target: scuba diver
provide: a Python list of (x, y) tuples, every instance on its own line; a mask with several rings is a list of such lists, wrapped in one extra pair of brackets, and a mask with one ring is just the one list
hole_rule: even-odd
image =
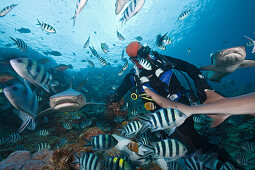
[[(130, 58), (134, 66), (134, 68), (127, 74), (119, 87), (114, 94), (109, 94), (106, 98), (106, 102), (109, 104), (117, 102), (130, 90), (132, 90), (131, 98), (135, 100), (139, 95), (144, 102), (146, 110), (153, 112), (161, 108), (157, 103), (155, 103), (151, 97), (147, 96), (142, 86), (146, 86), (147, 87), (157, 94), (173, 101), (182, 103), (188, 105), (190, 105), (195, 102), (197, 104), (203, 103), (207, 97), (204, 89), (212, 89), (202, 75), (199, 69), (195, 66), (189, 63), (179, 59), (160, 54), (155, 51), (151, 51), (150, 46), (143, 46), (140, 42), (134, 41), (129, 44), (126, 48), (126, 52)], [(175, 138), (181, 138), (188, 143), (192, 143), (193, 148), (198, 149), (202, 149), (202, 151), (213, 151), (219, 153), (221, 160), (227, 161), (231, 160), (229, 154), (222, 148), (218, 148), (217, 146), (209, 144), (205, 136), (201, 136), (194, 128), (194, 122), (191, 115), (181, 126), (177, 127), (176, 131), (171, 135)], [(176, 72), (180, 73), (188, 82), (190, 90), (186, 90), (176, 76)], [(188, 79), (182, 72), (186, 72), (194, 82), (196, 89), (196, 93), (192, 89)], [(162, 131), (161, 138), (168, 138), (168, 135), (163, 132)], [(136, 88), (139, 93), (135, 92), (132, 88)]]

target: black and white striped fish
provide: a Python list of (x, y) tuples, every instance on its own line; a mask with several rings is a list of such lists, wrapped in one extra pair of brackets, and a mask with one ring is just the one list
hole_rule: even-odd
[(38, 130), (38, 135), (43, 136), (49, 135), (49, 131), (47, 129), (43, 129), (39, 131)]
[(19, 150), (25, 150), (24, 147), (24, 145), (22, 144), (17, 144), (16, 147), (17, 152)]
[(235, 155), (235, 159), (238, 164), (242, 166), (251, 164), (251, 165), (255, 166), (255, 164), (252, 162), (250, 161), (255, 159), (253, 158), (254, 159), (249, 159), (244, 155), (240, 153), (239, 153)]
[(0, 137), (0, 145), (4, 144), (4, 143), (8, 142), (9, 138), (7, 137)]
[(108, 170), (132, 170), (136, 169), (130, 162), (123, 158), (115, 157), (110, 157), (106, 160), (105, 169)]
[(13, 4), (4, 8), (0, 11), (0, 17), (2, 17), (6, 15), (16, 6), (17, 6), (17, 4)]
[(42, 29), (49, 33), (56, 33), (55, 27), (54, 29), (51, 25), (45, 23), (42, 21), (40, 22), (37, 18), (37, 20), (39, 24), (36, 25), (40, 25)]
[(171, 162), (167, 162), (167, 167), (171, 170), (180, 170), (180, 166), (177, 161), (169, 161)]
[(21, 137), (19, 133), (15, 133), (13, 134), (8, 136), (8, 141), (11, 142), (17, 142)]
[(141, 117), (137, 117), (140, 118), (143, 122), (143, 126), (141, 130), (141, 132), (143, 132), (150, 128), (151, 132), (153, 132), (166, 129), (171, 129), (175, 128), (179, 126), (186, 120), (187, 116), (178, 110), (170, 108), (162, 108), (151, 114), (150, 114), (148, 118)]
[(204, 170), (203, 163), (204, 162), (200, 162), (196, 157), (196, 155), (192, 155), (194, 156), (187, 156), (185, 159), (185, 169), (190, 170)]
[(154, 154), (153, 157), (156, 158), (167, 158), (173, 160), (171, 161), (178, 159), (182, 157), (187, 153), (187, 149), (186, 146), (179, 141), (175, 139), (171, 139), (170, 138), (157, 142), (156, 143), (153, 149), (154, 150)]
[(235, 170), (236, 169), (230, 162), (227, 162), (223, 163), (219, 170)]
[(43, 66), (39, 64), (35, 61), (28, 58), (18, 58), (10, 60), (10, 63), (14, 70), (23, 78), (29, 81), (35, 85), (42, 87), (42, 88), (48, 92), (49, 92), (49, 86), (54, 92), (51, 81), (52, 81), (52, 77), (46, 70)]
[(83, 129), (91, 125), (92, 124), (92, 120), (90, 119), (88, 119), (86, 120), (82, 122), (81, 121), (80, 127)]
[(80, 157), (76, 154), (74, 150), (72, 150), (73, 154), (75, 159), (74, 162), (72, 162), (73, 165), (78, 164), (79, 164), (80, 168), (80, 169), (91, 170), (103, 170), (104, 168), (102, 163), (99, 159), (98, 156), (97, 156), (93, 153), (85, 153)]
[(192, 10), (190, 9), (185, 11), (179, 15), (178, 20), (182, 20), (188, 16)]
[(123, 71), (127, 69), (128, 67), (128, 60), (125, 58), (123, 59), (124, 63), (122, 69)]
[(50, 149), (51, 147), (49, 144), (44, 142), (44, 143), (37, 144), (36, 148), (38, 152), (39, 151), (46, 149)]
[(141, 57), (138, 57), (139, 63), (144, 69), (148, 70), (152, 70), (152, 68), (151, 63), (147, 60)]
[(122, 23), (123, 24), (125, 24), (128, 20), (134, 16), (140, 11), (143, 6), (145, 2), (145, 0), (131, 0), (131, 2), (128, 7), (124, 10), (122, 17), (120, 20)]
[(19, 49), (25, 52), (26, 50), (27, 52), (28, 46), (23, 40), (22, 40), (18, 38), (14, 39), (15, 38), (10, 37), (18, 47)]
[(143, 132), (145, 133), (140, 134), (138, 138), (137, 139), (138, 142), (144, 145), (149, 145), (150, 143), (149, 136), (148, 132)]
[(138, 132), (139, 132), (142, 127), (142, 123), (138, 121), (133, 121), (124, 126), (124, 128), (121, 133), (121, 135), (131, 138), (135, 137)]
[(200, 114), (202, 115), (193, 115), (193, 120), (195, 123), (202, 124), (206, 124), (210, 122), (211, 120), (212, 119), (208, 116), (204, 114)]
[(94, 136), (92, 139), (92, 141), (88, 141), (86, 138), (85, 140), (89, 143), (85, 145), (85, 147), (88, 146), (93, 146), (93, 149), (96, 150), (107, 150), (112, 148), (116, 146), (118, 142), (113, 136), (106, 134), (100, 134), (102, 135)]
[(62, 124), (63, 128), (66, 128), (64, 129), (68, 130), (72, 129), (72, 127), (71, 123), (67, 122), (66, 122)]
[(91, 52), (93, 55), (93, 56), (97, 57), (100, 63), (104, 66), (108, 65), (107, 64), (106, 60), (103, 58), (99, 56), (99, 55), (93, 46), (89, 46), (89, 48)]
[(102, 57), (98, 55), (97, 57), (101, 65), (106, 66), (107, 65), (107, 61)]
[(122, 76), (124, 74), (124, 70), (122, 69), (118, 72), (118, 76)]
[(88, 0), (77, 0), (75, 11), (75, 13), (73, 17), (72, 16), (73, 22), (73, 26), (75, 26), (75, 22), (77, 17), (86, 4)]
[(240, 144), (241, 148), (245, 151), (255, 151), (255, 143), (254, 142), (244, 141), (246, 142), (241, 142)]
[(124, 41), (125, 40), (124, 36), (117, 31), (117, 36), (119, 40)]

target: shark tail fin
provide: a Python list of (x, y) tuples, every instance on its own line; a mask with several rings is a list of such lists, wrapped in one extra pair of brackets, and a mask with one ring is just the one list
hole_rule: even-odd
[(19, 133), (23, 132), (33, 118), (28, 114), (24, 112), (21, 111), (20, 114), (20, 116), (23, 122), (18, 131), (18, 133)]

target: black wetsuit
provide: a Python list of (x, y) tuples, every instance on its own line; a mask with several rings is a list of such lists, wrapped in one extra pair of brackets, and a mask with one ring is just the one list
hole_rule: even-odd
[[(151, 60), (151, 63), (155, 62), (163, 67), (165, 67), (164, 70), (173, 68), (180, 71), (186, 72), (194, 82), (197, 89), (197, 96), (199, 99), (200, 103), (203, 103), (207, 97), (204, 90), (207, 89), (211, 89), (209, 85), (202, 75), (199, 69), (195, 66), (189, 63), (179, 59), (163, 55), (153, 51), (154, 58), (156, 58)], [(219, 153), (219, 156), (222, 161), (229, 161), (230, 157), (228, 153), (223, 149), (221, 149), (214, 145), (208, 143), (206, 137), (199, 135), (197, 131), (194, 128), (194, 123), (192, 115), (180, 126), (178, 127), (176, 131), (171, 137), (177, 138), (181, 141), (188, 143), (191, 141), (195, 145), (195, 149), (202, 149), (203, 152), (212, 151)], [(160, 96), (166, 97), (170, 94), (175, 94), (181, 91), (185, 91), (181, 84), (175, 75), (173, 73), (172, 75), (170, 83), (168, 87), (168, 92), (165, 92), (164, 85), (153, 73), (155, 72), (155, 68), (151, 70), (153, 71), (143, 70), (140, 73), (140, 77), (143, 76), (153, 75), (149, 80), (151, 88), (157, 92)], [(113, 101), (117, 101), (121, 99), (134, 85), (132, 82), (135, 77), (135, 73), (130, 73), (126, 75), (126, 76), (120, 86), (116, 91), (113, 98)], [(189, 105), (189, 101), (186, 95), (182, 95), (178, 100), (178, 102)], [(160, 108), (157, 104), (156, 110)], [(140, 85), (137, 82), (136, 85)], [(163, 137), (166, 138), (167, 136)], [(146, 100), (143, 101), (146, 102)]]

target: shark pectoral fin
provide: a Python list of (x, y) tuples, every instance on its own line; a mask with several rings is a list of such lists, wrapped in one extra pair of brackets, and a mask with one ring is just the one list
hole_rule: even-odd
[(207, 65), (209, 66), (204, 66), (199, 68), (200, 70), (205, 71), (217, 71), (220, 69), (218, 68), (214, 65)]
[(216, 115), (208, 115), (211, 119), (212, 117), (212, 121), (211, 126), (212, 128), (217, 126), (221, 124), (224, 120), (228, 118), (230, 115), (222, 115), (218, 114)]
[(43, 115), (51, 112), (54, 111), (52, 108), (48, 108), (48, 109), (42, 111), (36, 115), (36, 117), (41, 116)]
[[(253, 60), (244, 60), (239, 67), (255, 67), (255, 61)], [(254, 50), (254, 52), (255, 52), (255, 51)]]
[(86, 103), (86, 105), (106, 105), (106, 103), (99, 103), (90, 102)]
[(23, 130), (24, 132), (24, 130), (28, 125), (33, 118), (28, 114), (24, 112), (20, 112), (20, 116), (23, 122), (18, 131), (18, 133), (21, 133)]

